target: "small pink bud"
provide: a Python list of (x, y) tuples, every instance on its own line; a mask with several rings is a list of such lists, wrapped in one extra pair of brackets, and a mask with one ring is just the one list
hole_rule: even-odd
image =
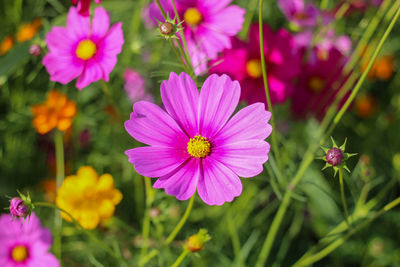
[(42, 51), (42, 47), (41, 49), (40, 45), (36, 44), (32, 44), (29, 49), (29, 53), (32, 55), (37, 57), (41, 55)]
[(334, 147), (327, 152), (326, 156), (326, 160), (330, 165), (335, 166), (339, 165), (343, 162), (344, 156), (344, 155), (341, 149), (337, 148)]
[(23, 200), (17, 197), (15, 197), (10, 200), (10, 214), (15, 217), (25, 217), (28, 215), (29, 209), (26, 205)]

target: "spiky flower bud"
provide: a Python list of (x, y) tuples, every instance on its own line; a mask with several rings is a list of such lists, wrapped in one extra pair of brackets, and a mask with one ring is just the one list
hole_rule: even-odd
[(15, 197), (10, 200), (10, 204), (9, 211), (10, 209), (10, 214), (15, 217), (25, 217), (29, 211), (29, 209), (26, 205), (23, 200), (18, 197)]
[(342, 168), (350, 172), (350, 171), (346, 165), (345, 162), (347, 159), (357, 154), (358, 153), (345, 153), (345, 148), (347, 140), (346, 138), (345, 142), (340, 147), (336, 145), (336, 144), (333, 138), (331, 137), (332, 142), (332, 146), (333, 147), (329, 148), (322, 147), (325, 153), (325, 156), (318, 158), (323, 160), (327, 163), (326, 164), (323, 169), (323, 170), (329, 167), (333, 168), (335, 172), (335, 177), (340, 167), (341, 168)]
[(326, 158), (326, 160), (330, 165), (335, 166), (342, 164), (344, 157), (344, 155), (341, 149), (339, 148), (335, 148), (335, 147), (329, 150), (328, 151), (325, 158)]
[(17, 218), (23, 217), (24, 218), (29, 217), (34, 207), (29, 194), (26, 196), (21, 193), (17, 191), (19, 193), (20, 197), (15, 197), (10, 200), (10, 204), (9, 208), (10, 212), (11, 215)]
[(161, 34), (166, 35), (167, 35), (171, 34), (174, 29), (174, 25), (172, 23), (168, 22), (165, 22), (160, 24), (159, 29), (161, 33)]
[(160, 34), (160, 35), (166, 39), (175, 38), (173, 39), (178, 39), (177, 34), (182, 28), (181, 23), (183, 22), (176, 24), (175, 22), (175, 18), (171, 20), (167, 14), (167, 19), (166, 17), (165, 22), (159, 22), (158, 25), (158, 30)]
[(205, 243), (211, 239), (212, 238), (208, 235), (208, 231), (205, 229), (200, 229), (198, 233), (194, 235), (193, 235), (187, 240), (185, 244), (185, 248), (192, 252), (197, 252), (203, 250), (204, 246), (204, 242)]

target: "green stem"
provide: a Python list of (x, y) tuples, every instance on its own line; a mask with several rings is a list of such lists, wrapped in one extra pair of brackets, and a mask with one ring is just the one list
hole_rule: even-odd
[(235, 262), (237, 262), (237, 266), (244, 266), (243, 259), (241, 255), (241, 250), (240, 239), (235, 225), (235, 221), (233, 220), (232, 211), (232, 206), (233, 208), (232, 204), (228, 209), (227, 214), (227, 225), (231, 238), (235, 256)]
[(189, 201), (189, 203), (185, 212), (183, 216), (177, 225), (168, 237), (164, 243), (164, 245), (168, 245), (172, 242), (183, 226), (187, 220), (192, 209), (194, 203), (195, 195), (197, 194), (193, 194), (193, 195)]
[(272, 104), (269, 91), (267, 76), (265, 58), (264, 52), (263, 31), (263, 14), (262, 16), (263, 8), (263, 0), (259, 0), (259, 26), (260, 48), (260, 55), (262, 71), (264, 85), (267, 102), (269, 111), (271, 112), (271, 117), (270, 121), (273, 129), (272, 134), (272, 145), (277, 163), (279, 171), (281, 172), (282, 168), (281, 159), (279, 154), (278, 145), (276, 134), (277, 130), (275, 126), (275, 117), (274, 117)]
[(376, 219), (386, 212), (390, 210), (400, 204), (400, 196), (394, 200), (386, 205), (382, 209), (377, 212), (371, 217), (360, 224), (348, 233), (345, 235), (337, 239), (331, 243), (323, 249), (316, 253), (306, 257), (302, 258), (293, 265), (295, 266), (307, 266), (312, 264), (320, 260), (328, 255), (341, 245), (348, 239), (353, 235), (369, 224)]
[(183, 250), (183, 251), (177, 259), (171, 266), (172, 267), (178, 267), (183, 260), (186, 256), (187, 255), (188, 255), (190, 251), (186, 249)]
[(148, 262), (153, 258), (159, 254), (159, 251), (157, 250), (153, 250), (143, 258), (139, 263), (141, 265), (145, 266), (147, 262)]
[[(188, 48), (185, 36), (182, 30), (181, 37), (184, 49), (182, 47), (180, 48), (184, 51), (186, 51), (185, 56), (188, 66), (191, 68), (192, 72), (193, 73), (191, 73), (194, 79), (197, 77), (194, 75), (195, 71), (194, 72), (194, 67), (191, 60)], [(181, 24), (181, 20), (178, 12), (176, 7), (175, 0), (172, 0), (173, 9), (174, 9), (175, 16), (178, 22), (178, 24)], [(178, 45), (181, 46), (180, 42), (178, 42)]]
[[(289, 188), (286, 192), (277, 213), (274, 218), (257, 261), (256, 267), (262, 267), (267, 260), (274, 241), (282, 220), (291, 201), (292, 190), (294, 189), (303, 176), (309, 165), (312, 163), (317, 146), (313, 142), (309, 147), (305, 155), (295, 176), (291, 182)], [(320, 138), (329, 123), (324, 124), (324, 128), (320, 128), (317, 139), (320, 139), (319, 143), (323, 143), (327, 136), (329, 136), (340, 120), (350, 104), (356, 96), (372, 66), (372, 65), (381, 49), (389, 34), (393, 28), (400, 14), (400, 7), (399, 7), (389, 26), (386, 30), (378, 45), (372, 58), (371, 59), (367, 68), (358, 81), (352, 93), (338, 113), (330, 127), (321, 140)], [(326, 118), (325, 122), (330, 122), (330, 118)]]
[(313, 154), (313, 149), (309, 149), (306, 153), (304, 159), (300, 165), (299, 169), (296, 174), (291, 183), (290, 183), (277, 212), (273, 220), (262, 248), (255, 266), (258, 267), (263, 267), (268, 258), (274, 241), (280, 226), (281, 222), (283, 219), (289, 205), (291, 201), (291, 197), (294, 189), (303, 176), (308, 167), (314, 159)]
[(349, 216), (347, 204), (345, 196), (344, 186), (343, 177), (343, 168), (341, 167), (339, 167), (339, 179), (341, 195), (341, 198), (344, 210), (345, 216), (345, 220), (349, 227), (350, 228), (349, 218), (350, 218)]
[(55, 209), (59, 212), (65, 213), (71, 220), (78, 230), (83, 232), (97, 244), (99, 244), (109, 255), (118, 260), (120, 260), (125, 261), (121, 257), (114, 253), (114, 251), (106, 245), (95, 235), (90, 231), (82, 227), (80, 224), (70, 213), (54, 204), (45, 202), (36, 202), (35, 201), (34, 206), (51, 208)]
[[(61, 186), (63, 182), (65, 174), (64, 161), (63, 133), (59, 130), (55, 130), (54, 135), (55, 150), (56, 158), (56, 187), (57, 191)], [(54, 237), (54, 250), (55, 254), (61, 261), (62, 253), (62, 220), (60, 212), (57, 210), (55, 211), (54, 224), (56, 230)]]
[(167, 15), (162, 6), (159, 0), (155, 0), (155, 1), (159, 8), (161, 13), (162, 13), (162, 15), (164, 18), (165, 20), (167, 17)]
[(169, 42), (177, 57), (178, 61), (182, 63), (183, 69), (185, 69), (185, 71), (189, 72), (192, 70), (188, 69), (188, 65), (185, 60), (185, 55), (183, 51), (182, 51), (180, 46), (179, 49), (180, 47), (179, 52), (177, 49), (172, 39), (170, 37)]
[[(153, 200), (152, 188), (151, 185), (150, 178), (146, 177), (144, 177), (145, 188), (146, 194), (146, 208), (143, 221), (142, 236), (142, 245), (139, 263), (142, 263), (143, 259), (147, 253), (148, 247), (149, 236), (150, 228), (150, 217), (149, 213)], [(143, 266), (143, 264), (138, 264), (140, 265), (138, 266)]]
[(337, 114), (334, 119), (333, 123), (336, 125), (341, 119), (345, 112), (356, 96), (360, 89), (366, 77), (370, 71), (378, 55), (382, 48), (384, 43), (392, 30), (399, 17), (400, 13), (400, 7), (399, 7), (396, 12), (396, 13), (380, 41), (366, 69), (363, 73), (361, 77), (358, 81), (353, 90), (351, 94)]

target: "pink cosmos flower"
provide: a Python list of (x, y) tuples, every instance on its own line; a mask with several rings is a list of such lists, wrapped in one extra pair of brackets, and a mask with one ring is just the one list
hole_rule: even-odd
[[(89, 13), (91, 0), (71, 0), (71, 1), (73, 5), (77, 5), (78, 11), (80, 15), (85, 16), (89, 16)], [(96, 4), (100, 4), (102, 0), (94, 0)]]
[[(263, 82), (260, 57), (259, 38), (259, 33), (258, 24), (253, 24), (250, 29), (248, 44), (237, 39), (234, 39), (233, 48), (224, 50), (221, 57), (209, 63), (214, 67), (211, 67), (210, 72), (220, 74), (227, 73), (231, 78), (240, 81), (242, 89), (241, 100), (247, 101), (249, 104), (257, 102), (266, 102), (265, 92)], [(300, 72), (301, 55), (295, 49), (295, 44), (293, 39), (289, 32), (283, 29), (273, 32), (268, 25), (263, 25), (264, 37), (264, 47), (268, 81), (272, 103), (282, 103), (293, 93), (294, 89), (292, 81)]]
[(306, 27), (316, 27), (317, 23), (320, 12), (318, 8), (311, 3), (304, 3), (304, 0), (278, 0), (278, 4), (283, 13), (287, 19), (297, 27), (303, 28)]
[(67, 27), (53, 27), (46, 37), (46, 42), (50, 52), (43, 58), (43, 63), (50, 75), (50, 80), (66, 84), (77, 78), (76, 88), (81, 89), (100, 79), (108, 81), (110, 74), (117, 62), (117, 56), (121, 51), (124, 42), (122, 30), (122, 23), (116, 23), (109, 29), (109, 15), (101, 6), (95, 9), (92, 22), (90, 24), (90, 18), (79, 15), (76, 8), (71, 7), (68, 14), (67, 23)]
[(125, 81), (124, 88), (128, 96), (132, 103), (142, 100), (153, 102), (153, 96), (147, 92), (146, 91), (145, 83), (145, 79), (137, 72), (131, 69), (126, 69), (124, 73), (124, 79)]
[(33, 212), (30, 217), (25, 220), (22, 217), (14, 221), (13, 216), (6, 214), (0, 215), (0, 262), (1, 266), (12, 267), (34, 266), (49, 267), (58, 267), (60, 265), (56, 257), (49, 252), (52, 242), (51, 232), (46, 228), (42, 228), (40, 221), (36, 215)]
[[(235, 5), (229, 5), (232, 0), (180, 0), (175, 1), (180, 18), (184, 20), (183, 27), (183, 32), (187, 41), (188, 49), (196, 74), (199, 74), (205, 70), (207, 66), (207, 60), (216, 58), (218, 53), (226, 48), (231, 48), (231, 37), (237, 34), (242, 28), (244, 18), (245, 10)], [(149, 9), (149, 15), (157, 25), (157, 20), (164, 22), (163, 18), (156, 3), (152, 2)], [(160, 0), (161, 4), (171, 19), (175, 17), (171, 0)]]
[(125, 122), (125, 128), (132, 137), (150, 146), (131, 149), (125, 152), (139, 174), (149, 177), (159, 177), (154, 184), (154, 188), (164, 188), (167, 194), (174, 195), (180, 200), (189, 199), (197, 191), (201, 199), (208, 205), (220, 205), (240, 195), (242, 191), (242, 185), (239, 177), (252, 177), (262, 172), (264, 163), (268, 160), (270, 145), (263, 140), (270, 135), (272, 128), (268, 123), (271, 113), (265, 110), (264, 104), (258, 103), (246, 107), (230, 118), (238, 103), (240, 96), (240, 84), (236, 81), (232, 81), (227, 75), (219, 76), (214, 74), (208, 77), (204, 83), (200, 93), (191, 77), (185, 73), (178, 75), (171, 73), (169, 79), (161, 84), (161, 95), (166, 111), (155, 105), (145, 101), (141, 101), (134, 104), (130, 119)]
[(346, 35), (336, 35), (334, 29), (329, 29), (331, 30), (326, 31), (323, 36), (318, 36), (314, 37), (314, 33), (311, 31), (306, 31), (296, 34), (294, 38), (298, 49), (303, 50), (309, 48), (311, 45), (313, 38), (316, 38), (317, 41), (315, 45), (317, 49), (318, 55), (326, 58), (330, 50), (334, 48), (338, 50), (343, 54), (347, 56), (351, 54), (352, 42), (350, 37)]
[[(345, 79), (342, 73), (343, 67), (347, 60), (347, 59), (339, 50), (332, 48), (328, 53), (327, 59), (319, 57), (316, 48), (312, 53), (307, 63), (303, 67), (292, 100), (292, 105), (291, 107), (293, 115), (297, 118), (303, 118), (316, 115), (317, 119), (322, 119), (327, 109), (334, 99), (339, 90), (341, 84)], [(347, 99), (345, 97), (343, 101)]]

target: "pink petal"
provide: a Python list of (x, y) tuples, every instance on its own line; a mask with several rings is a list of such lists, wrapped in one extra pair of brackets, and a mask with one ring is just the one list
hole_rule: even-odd
[(95, 82), (99, 80), (103, 77), (103, 70), (101, 66), (96, 60), (92, 59), (87, 61), (86, 60), (86, 65), (81, 75), (78, 79), (76, 83), (76, 87), (80, 90), (86, 87), (92, 83), (93, 82)]
[(62, 84), (66, 84), (70, 82), (79, 76), (82, 72), (84, 68), (84, 61), (80, 60), (77, 60), (77, 58), (68, 54), (64, 55), (58, 54), (51, 52), (44, 57), (42, 62), (46, 69), (50, 75), (50, 80), (62, 83)]
[(197, 2), (201, 5), (202, 9), (207, 10), (210, 12), (216, 12), (222, 9), (232, 2), (232, 0), (203, 0)]
[(229, 75), (232, 79), (240, 81), (245, 78), (248, 74), (246, 69), (247, 57), (247, 53), (246, 49), (242, 48), (236, 49), (228, 49), (224, 51), (221, 57), (209, 63), (211, 67), (210, 73), (215, 73), (220, 75), (225, 74)]
[(164, 81), (161, 85), (161, 96), (166, 109), (171, 116), (175, 120), (188, 136), (193, 137), (197, 132), (197, 113), (199, 98), (198, 90), (192, 78), (187, 73), (182, 73), (178, 76), (172, 72), (169, 77), (168, 81)]
[(95, 39), (99, 38), (99, 39), (106, 35), (109, 27), (110, 22), (108, 13), (104, 8), (100, 6), (94, 10), (94, 16), (92, 21), (91, 34)]
[(75, 7), (71, 7), (68, 14), (67, 22), (67, 26), (69, 33), (70, 31), (71, 36), (77, 40), (79, 39), (88, 38), (90, 34), (90, 20), (88, 16), (84, 16), (80, 15)]
[(217, 144), (222, 145), (229, 143), (233, 143), (238, 142), (245, 140), (263, 140), (267, 138), (270, 134), (272, 130), (272, 126), (268, 123), (271, 117), (271, 113), (265, 110), (265, 105), (262, 103), (256, 103), (242, 109), (233, 116), (219, 133), (215, 136), (214, 140)]
[(102, 77), (105, 81), (109, 81), (109, 75), (114, 68), (117, 62), (117, 55), (121, 52), (123, 43), (124, 43), (122, 28), (122, 23), (117, 23), (111, 27), (104, 39), (97, 44), (98, 50), (94, 59), (95, 60), (100, 63), (101, 67), (103, 71), (103, 75)]
[(245, 10), (236, 5), (232, 5), (217, 12), (207, 17), (207, 26), (212, 29), (219, 32), (223, 33), (226, 35), (233, 36), (237, 34), (242, 28), (244, 22), (244, 18)]
[(247, 140), (234, 143), (228, 143), (222, 146), (216, 145), (211, 156), (217, 160), (222, 163), (234, 172), (241, 177), (251, 177), (255, 176), (259, 174), (263, 171), (263, 165), (268, 159), (268, 154), (270, 149), (270, 145), (266, 142), (261, 140)]
[(140, 142), (150, 145), (174, 148), (186, 148), (189, 139), (177, 124), (166, 112), (156, 105), (145, 101), (139, 101), (133, 105), (133, 111), (129, 120), (125, 122), (125, 128), (131, 136)]
[(75, 51), (73, 51), (74, 44), (78, 41), (73, 38), (70, 37), (69, 32), (65, 27), (63, 27), (54, 26), (51, 30), (46, 36), (46, 43), (50, 51), (50, 53), (53, 52), (64, 54), (68, 54), (75, 53)]
[(225, 202), (231, 202), (233, 198), (240, 195), (242, 191), (242, 185), (240, 180), (238, 176), (231, 170), (223, 164), (215, 160), (211, 157), (208, 157), (202, 160), (203, 174), (200, 178), (198, 184), (197, 189), (200, 197), (206, 204), (211, 205), (221, 205)]
[(226, 48), (231, 48), (231, 41), (230, 36), (223, 33), (203, 26), (201, 29), (201, 33), (198, 34), (198, 37), (196, 37), (197, 42), (201, 44), (201, 48), (207, 55), (208, 59), (214, 59), (217, 57), (218, 53), (225, 49)]
[(177, 169), (171, 173), (161, 177), (154, 183), (153, 188), (164, 188), (166, 193), (170, 195), (174, 195), (179, 200), (186, 200), (190, 198), (195, 193), (196, 189), (199, 179), (201, 171), (200, 170), (200, 160), (195, 158), (191, 158)]
[(129, 160), (135, 167), (136, 171), (140, 174), (144, 176), (151, 177), (159, 177), (167, 174), (173, 171), (189, 158), (189, 156), (186, 149), (177, 149), (166, 147), (156, 147), (148, 146), (146, 147), (140, 147), (132, 149), (126, 151), (125, 154), (129, 156)]
[(233, 81), (226, 75), (219, 76), (215, 74), (211, 74), (205, 81), (201, 90), (198, 116), (199, 124), (199, 131), (201, 135), (206, 137), (211, 138), (223, 127), (235, 109), (238, 103), (240, 95), (240, 86), (237, 81)]

